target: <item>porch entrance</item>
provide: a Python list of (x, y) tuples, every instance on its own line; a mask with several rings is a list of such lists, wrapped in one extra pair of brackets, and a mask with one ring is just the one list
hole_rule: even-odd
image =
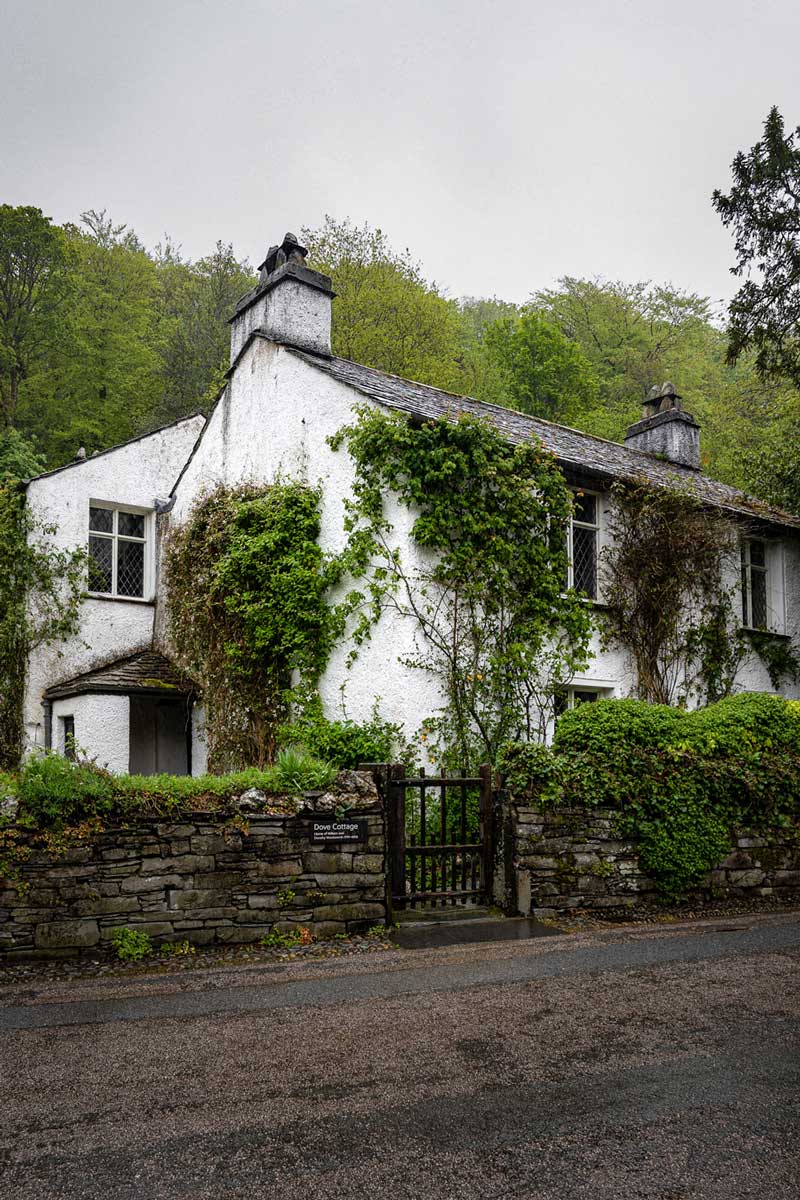
[(387, 819), (390, 894), (394, 911), (435, 910), (444, 915), (444, 910), (478, 908), (492, 902), (494, 849), (493, 824), (493, 784), (491, 767), (485, 764), (474, 777), (466, 773), (429, 775), (424, 770), (409, 776), (404, 765), (396, 763), (383, 774)]

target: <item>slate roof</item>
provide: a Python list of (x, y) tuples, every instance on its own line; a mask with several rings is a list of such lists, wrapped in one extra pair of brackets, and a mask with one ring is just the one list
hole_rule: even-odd
[(192, 684), (178, 672), (170, 660), (158, 652), (144, 651), (118, 659), (54, 685), (46, 690), (45, 697), (50, 700), (88, 693), (156, 694), (166, 697), (170, 695), (188, 695), (193, 689)]
[(728, 511), (736, 515), (800, 529), (800, 519), (690, 468), (667, 462), (646, 453), (535, 417), (391, 375), (341, 358), (319, 356), (287, 345), (289, 351), (310, 365), (386, 407), (423, 419), (454, 418), (463, 413), (487, 420), (511, 443), (519, 443), (535, 437), (554, 453), (561, 466), (577, 473), (587, 473), (605, 481), (643, 479), (656, 486), (673, 488), (680, 485), (692, 491), (700, 501)]

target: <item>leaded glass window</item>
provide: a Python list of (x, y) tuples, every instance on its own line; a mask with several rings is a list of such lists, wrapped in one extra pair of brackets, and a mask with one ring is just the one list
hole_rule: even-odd
[(90, 506), (88, 548), (89, 552), (88, 591), (97, 594), (142, 599), (145, 595), (147, 568), (147, 521), (146, 514), (99, 504)]
[(768, 575), (766, 545), (761, 539), (749, 539), (742, 542), (741, 549), (741, 584), (743, 625), (748, 628), (765, 629), (768, 624)]
[(569, 532), (568, 547), (569, 563), (567, 585), (573, 587), (592, 599), (597, 599), (597, 572), (599, 529), (599, 497), (595, 494), (578, 491), (573, 494), (574, 509)]

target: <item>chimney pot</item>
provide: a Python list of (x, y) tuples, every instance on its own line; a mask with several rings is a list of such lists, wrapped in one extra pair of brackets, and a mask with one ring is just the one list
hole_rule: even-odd
[(259, 268), (259, 283), (238, 302), (231, 324), (231, 364), (235, 360), (251, 334), (257, 330), (273, 341), (289, 344), (312, 352), (330, 356), (331, 303), (334, 296), (329, 277), (306, 266), (305, 261), (308, 252), (294, 234), (287, 232), (280, 245), (271, 246)]
[(629, 427), (625, 435), (625, 445), (685, 467), (700, 470), (699, 426), (692, 416), (681, 408), (681, 399), (673, 383), (668, 381), (663, 384), (651, 387), (644, 402), (642, 419)]

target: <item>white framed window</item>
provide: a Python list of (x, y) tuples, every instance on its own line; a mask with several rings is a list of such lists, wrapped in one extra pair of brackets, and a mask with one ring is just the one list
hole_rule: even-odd
[(574, 509), (568, 532), (567, 547), (568, 562), (567, 587), (573, 587), (593, 600), (598, 600), (598, 562), (600, 535), (600, 495), (580, 489), (573, 492)]
[(785, 633), (785, 602), (783, 546), (781, 542), (757, 537), (742, 538), (740, 549), (740, 586), (742, 625), (745, 629), (766, 630), (780, 634)]
[(584, 703), (592, 703), (604, 698), (609, 694), (607, 689), (599, 687), (595, 688), (588, 686), (571, 686), (559, 689), (555, 694), (553, 700), (554, 719), (556, 720), (567, 711), (579, 706)]
[(763, 539), (755, 538), (743, 539), (741, 546), (741, 583), (742, 621), (745, 628), (764, 629), (768, 628), (769, 596), (769, 578), (767, 544)]
[(152, 515), (148, 510), (91, 500), (89, 511), (88, 554), (88, 590), (89, 594), (136, 600), (148, 599), (151, 585), (150, 551), (152, 544)]

